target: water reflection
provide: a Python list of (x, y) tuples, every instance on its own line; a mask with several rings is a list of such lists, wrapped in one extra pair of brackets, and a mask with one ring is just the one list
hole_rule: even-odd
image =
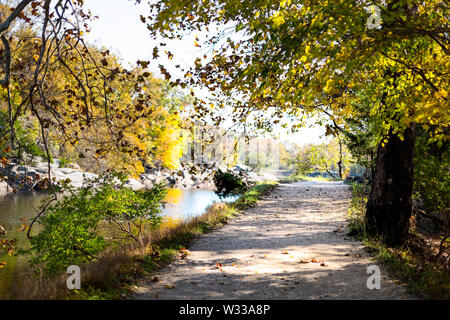
[(170, 189), (166, 198), (167, 204), (163, 210), (162, 215), (175, 219), (184, 220), (198, 216), (204, 213), (207, 207), (216, 202), (231, 202), (236, 200), (239, 196), (234, 196), (220, 197), (214, 192), (210, 190), (194, 189), (188, 190)]
[[(34, 217), (42, 200), (47, 197), (46, 195), (30, 192), (21, 192), (18, 194), (12, 194), (0, 199), (0, 224), (5, 228), (8, 233), (7, 235), (9, 239), (17, 239), (16, 248), (23, 248), (27, 242), (26, 239), (26, 232), (21, 232), (18, 230), (24, 222), (29, 225), (31, 217)], [(0, 270), (0, 299), (4, 299), (8, 298), (8, 292), (10, 287), (14, 282), (14, 278), (20, 275), (20, 267), (26, 263), (24, 256), (15, 256), (1, 255), (0, 260), (6, 262), (4, 268)]]

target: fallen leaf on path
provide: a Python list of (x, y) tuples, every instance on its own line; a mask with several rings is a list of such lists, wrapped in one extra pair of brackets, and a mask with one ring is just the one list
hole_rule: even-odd
[(280, 253), (283, 254), (288, 254), (288, 251), (286, 250), (284, 250)]
[(174, 289), (175, 287), (175, 285), (166, 285), (165, 288), (168, 289)]
[(320, 266), (326, 266), (326, 264), (325, 263), (321, 263)]
[(320, 263), (324, 262), (324, 260), (314, 259), (312, 259), (311, 262), (316, 263)]
[(301, 263), (303, 263), (306, 264), (311, 262), (305, 259), (302, 259), (298, 262)]
[(216, 268), (219, 269), (221, 269), (222, 268), (222, 264), (218, 262), (216, 264)]

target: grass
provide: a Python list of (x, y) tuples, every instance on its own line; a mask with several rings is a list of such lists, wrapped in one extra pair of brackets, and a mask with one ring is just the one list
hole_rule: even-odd
[(338, 178), (324, 177), (320, 176), (316, 177), (312, 177), (302, 174), (294, 174), (278, 181), (281, 183), (289, 183), (303, 181), (315, 181), (319, 182), (332, 181), (340, 181), (343, 179)]
[(384, 265), (393, 276), (407, 284), (408, 288), (408, 292), (425, 296), (432, 299), (450, 299), (450, 275), (444, 266), (426, 256), (417, 249), (420, 237), (413, 229), (410, 233), (410, 237), (404, 246), (392, 248), (383, 243), (381, 239), (368, 235), (365, 231), (364, 214), (368, 191), (365, 187), (359, 184), (351, 184), (353, 196), (348, 215), (348, 226), (349, 234), (356, 237), (361, 240), (366, 249), (375, 259), (380, 265)]
[(276, 187), (277, 183), (273, 182), (264, 182), (256, 185), (243, 194), (239, 199), (232, 203), (217, 203), (209, 207), (204, 214), (184, 222), (178, 222), (170, 221), (157, 230), (148, 231), (145, 236), (145, 249), (137, 248), (130, 244), (117, 248), (112, 248), (106, 251), (94, 262), (81, 266), (81, 290), (68, 290), (66, 286), (67, 275), (63, 274), (52, 278), (47, 278), (43, 276), (34, 276), (31, 270), (24, 271), (12, 290), (9, 298), (16, 299), (71, 299), (94, 300), (126, 299), (130, 295), (137, 280), (146, 277), (151, 277), (152, 273), (162, 268), (175, 259), (182, 258), (188, 254), (186, 247), (195, 239), (222, 226), (235, 216), (241, 214), (243, 210), (256, 205), (257, 201), (263, 196), (269, 193)]

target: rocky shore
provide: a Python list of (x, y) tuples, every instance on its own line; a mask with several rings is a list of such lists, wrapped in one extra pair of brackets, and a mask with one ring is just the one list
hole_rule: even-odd
[[(158, 170), (154, 168), (147, 168), (146, 172), (141, 175), (139, 179), (129, 179), (126, 184), (134, 190), (150, 188), (157, 184), (164, 184), (172, 188), (185, 189), (191, 189), (195, 188), (204, 189), (215, 189), (213, 178), (215, 171), (219, 169), (223, 171), (228, 170), (237, 173), (241, 173), (245, 175), (250, 179), (255, 181), (264, 180), (272, 177), (258, 176), (250, 167), (239, 165), (229, 169), (213, 164), (186, 164), (182, 164), (177, 170)], [(11, 162), (0, 167), (0, 174), (4, 175), (4, 180), (0, 182), (0, 197), (9, 193), (19, 191), (41, 191), (40, 184), (43, 179), (48, 178), (48, 173), (49, 167), (47, 162), (36, 162), (31, 166), (26, 166)], [(57, 182), (69, 179), (71, 184), (77, 188), (82, 187), (86, 181), (96, 178), (96, 174), (84, 171), (76, 164), (71, 164), (67, 167), (60, 167), (60, 162), (56, 158), (50, 166), (50, 171), (51, 179)]]

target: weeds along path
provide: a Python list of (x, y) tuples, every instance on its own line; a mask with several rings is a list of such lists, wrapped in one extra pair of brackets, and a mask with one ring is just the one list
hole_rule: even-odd
[(155, 275), (158, 281), (153, 282), (149, 279), (140, 283), (136, 288), (132, 299), (345, 299), (411, 299), (403, 286), (388, 278), (386, 271), (381, 268), (381, 288), (372, 290), (367, 289), (368, 266), (375, 264), (364, 250), (360, 242), (347, 236), (345, 231), (346, 215), (351, 196), (348, 186), (340, 182), (298, 182), (290, 184), (281, 184), (271, 194), (260, 201), (256, 207), (251, 208), (218, 230), (205, 235), (193, 243), (189, 249), (191, 253), (186, 258), (175, 261)]

